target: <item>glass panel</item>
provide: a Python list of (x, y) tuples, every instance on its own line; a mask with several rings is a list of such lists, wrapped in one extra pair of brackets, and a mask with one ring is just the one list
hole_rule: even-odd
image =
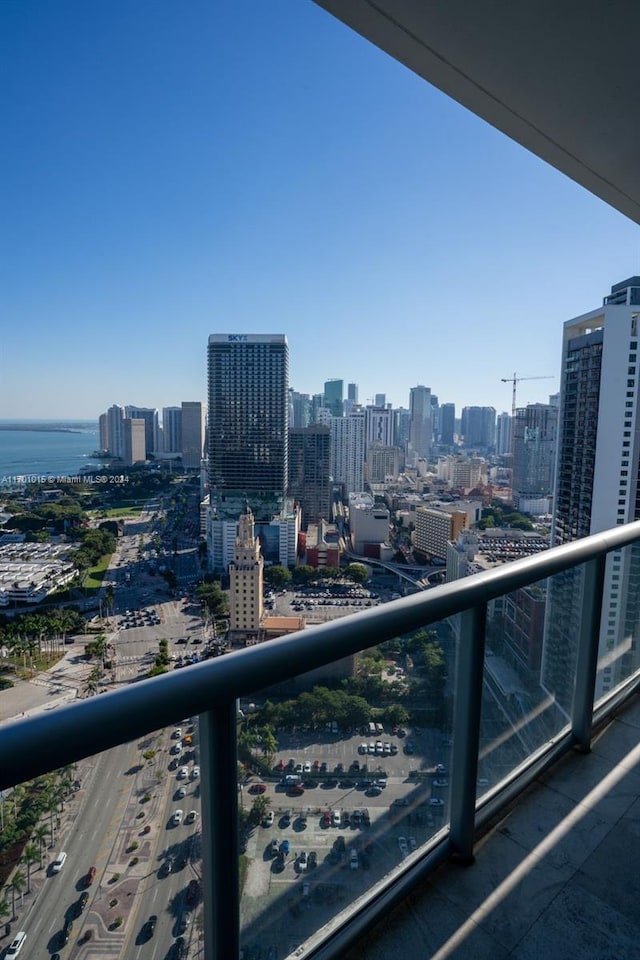
[(598, 664), (595, 698), (597, 702), (638, 670), (640, 666), (639, 648), (640, 628), (640, 545), (633, 545), (609, 554), (606, 567), (603, 597)]
[[(449, 685), (455, 659), (454, 636), (447, 622), (394, 640), (301, 677), (281, 687), (261, 691), (240, 702), (238, 742), (241, 771), (239, 790), (241, 809), (241, 942), (245, 957), (260, 956), (277, 960), (292, 953), (343, 910), (348, 910), (379, 883), (407, 865), (425, 843), (447, 823), (452, 689)], [(319, 614), (352, 612), (333, 591), (299, 591), (301, 602), (330, 600), (320, 604)]]
[(583, 568), (579, 567), (521, 589), (492, 601), (488, 606), (478, 774), (478, 795), (485, 792), (510, 773), (568, 724), (573, 697), (582, 597)]
[(90, 951), (109, 957), (131, 957), (140, 945), (152, 940), (159, 957), (195, 955), (202, 946), (201, 843), (198, 723), (186, 717), (179, 726), (167, 728), (3, 792), (0, 801), (0, 880), (4, 888), (0, 898), (0, 918), (7, 946), (20, 930), (27, 933), (25, 956), (45, 956), (90, 943)]

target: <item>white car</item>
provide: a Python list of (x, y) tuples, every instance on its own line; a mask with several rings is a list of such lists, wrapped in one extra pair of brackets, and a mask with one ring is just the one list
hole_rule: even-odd
[(331, 822), (332, 826), (336, 827), (340, 827), (341, 823), (341, 815), (339, 811), (336, 810), (331, 813)]
[(350, 869), (354, 870), (358, 869), (359, 865), (358, 852), (354, 849), (352, 849), (350, 855)]
[(273, 825), (274, 821), (274, 812), (271, 810), (269, 810), (266, 815), (262, 824), (264, 828), (269, 827)]
[(179, 741), (177, 743), (172, 746), (171, 751), (172, 754), (178, 754), (181, 752), (182, 748), (182, 743), (183, 742)]
[(300, 871), (307, 871), (308, 860), (306, 851), (301, 851), (298, 858), (298, 867)]
[(191, 779), (194, 780), (198, 778), (200, 774), (200, 770), (199, 766), (194, 766), (191, 772)]
[(400, 852), (403, 857), (407, 856), (408, 852), (408, 846), (406, 838), (402, 836), (398, 837), (398, 845)]
[(188, 768), (186, 767), (181, 767), (177, 775), (178, 779), (186, 779), (188, 776)]
[(183, 813), (182, 809), (178, 809), (174, 811), (172, 819), (172, 823), (175, 825), (179, 825), (182, 821), (183, 817)]

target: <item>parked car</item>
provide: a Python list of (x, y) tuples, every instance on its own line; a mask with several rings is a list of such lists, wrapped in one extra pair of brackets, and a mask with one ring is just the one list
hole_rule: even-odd
[(299, 871), (307, 871), (308, 860), (306, 851), (301, 851), (298, 857), (298, 867)]
[(358, 852), (354, 849), (352, 849), (350, 855), (350, 869), (355, 870), (353, 869), (358, 869), (359, 865)]
[(145, 923), (142, 929), (142, 934), (145, 939), (150, 939), (154, 934), (158, 919), (156, 915), (152, 915)]
[(178, 809), (173, 812), (172, 821), (173, 825), (178, 825), (182, 822), (183, 816), (183, 811), (180, 809)]

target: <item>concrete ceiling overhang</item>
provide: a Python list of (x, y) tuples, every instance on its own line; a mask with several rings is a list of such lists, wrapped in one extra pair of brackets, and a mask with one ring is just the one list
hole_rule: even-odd
[(636, 0), (465, 0), (315, 0), (322, 7), (398, 61), (634, 221), (640, 223), (640, 2)]

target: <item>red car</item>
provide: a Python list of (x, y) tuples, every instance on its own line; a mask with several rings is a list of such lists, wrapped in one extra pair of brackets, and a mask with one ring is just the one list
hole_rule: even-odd
[(248, 790), (252, 794), (262, 794), (266, 792), (266, 785), (263, 783), (253, 783)]
[(301, 796), (304, 792), (304, 787), (300, 784), (294, 784), (289, 788), (288, 792), (290, 796)]
[(87, 874), (86, 879), (86, 887), (90, 886), (95, 878), (96, 874), (96, 866), (91, 866)]
[(322, 827), (331, 827), (331, 814), (328, 810), (322, 814)]

